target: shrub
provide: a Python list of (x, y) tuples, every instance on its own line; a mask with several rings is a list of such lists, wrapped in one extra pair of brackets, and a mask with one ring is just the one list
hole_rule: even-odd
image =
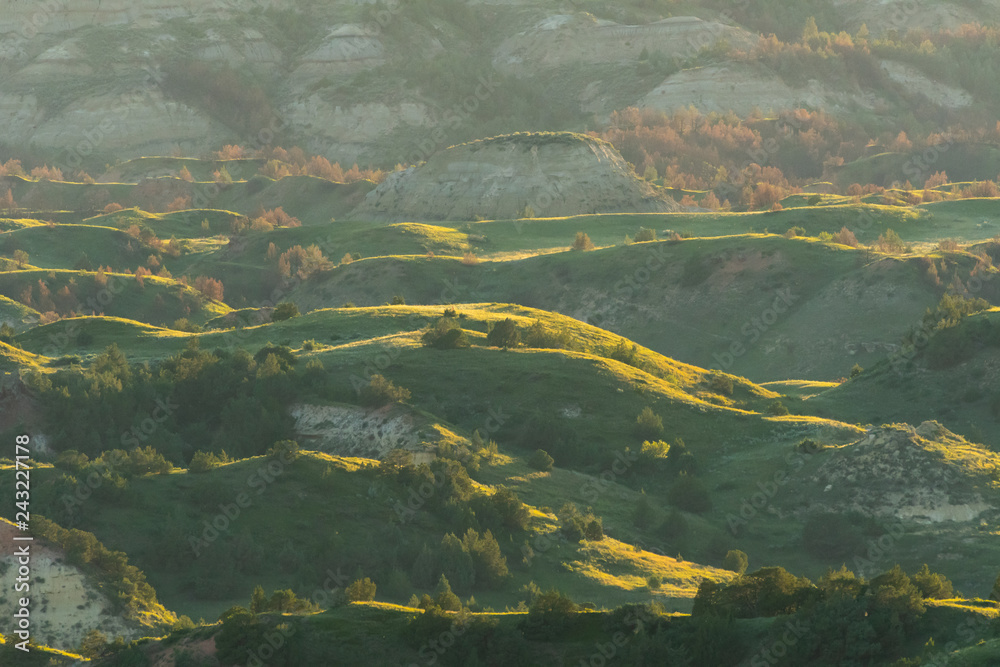
[(634, 242), (641, 242), (656, 241), (656, 234), (655, 230), (641, 227), (634, 237)]
[(711, 390), (716, 393), (722, 395), (729, 396), (733, 395), (734, 385), (732, 377), (722, 373), (716, 372), (712, 374), (710, 385)]
[(906, 249), (906, 245), (898, 234), (891, 229), (887, 229), (884, 234), (880, 235), (875, 244), (878, 249), (882, 252), (889, 253), (901, 253)]
[(528, 461), (529, 465), (537, 470), (548, 472), (552, 470), (553, 466), (554, 460), (547, 452), (541, 449), (537, 449), (531, 456)]
[(855, 364), (852, 368), (850, 372), (850, 378), (854, 378), (860, 375), (864, 370), (859, 364)]
[(656, 590), (660, 588), (662, 584), (662, 581), (660, 577), (655, 575), (650, 575), (647, 579), (647, 585), (648, 589), (652, 590)]
[(300, 315), (299, 309), (295, 303), (291, 302), (282, 302), (277, 304), (272, 312), (272, 322), (287, 320)]
[(653, 412), (654, 411), (647, 405), (636, 418), (636, 430), (639, 437), (650, 440), (657, 439), (663, 434), (664, 430), (663, 422), (661, 417)]
[(845, 226), (837, 233), (833, 236), (833, 240), (838, 244), (845, 245), (855, 248), (859, 247), (859, 242), (853, 232)]
[(191, 473), (199, 473), (206, 472), (229, 461), (228, 457), (224, 451), (220, 455), (210, 452), (196, 451), (189, 464), (188, 471)]
[(788, 408), (779, 400), (775, 400), (767, 405), (765, 409), (769, 414), (777, 416), (784, 416), (789, 414)]
[(602, 518), (595, 517), (586, 522), (584, 529), (584, 538), (591, 541), (600, 541), (604, 539), (603, 526)]
[(540, 320), (536, 320), (528, 330), (525, 336), (524, 342), (527, 347), (543, 349), (574, 349), (576, 346), (575, 342), (567, 329), (563, 328), (557, 331), (547, 330)]
[(639, 350), (637, 345), (621, 339), (612, 349), (605, 348), (602, 355), (607, 358), (619, 361), (626, 364), (637, 368), (641, 368), (642, 364), (639, 357)]
[(442, 317), (422, 335), (422, 341), (425, 346), (441, 349), (453, 349), (469, 347), (470, 343), (467, 335), (455, 319), (448, 317)]
[(282, 458), (285, 462), (290, 462), (296, 460), (300, 454), (300, 447), (296, 440), (284, 440), (278, 441), (265, 453), (269, 458), (274, 459)]
[(370, 601), (374, 599), (376, 592), (376, 584), (368, 577), (354, 581), (344, 591), (349, 602)]
[(360, 392), (363, 405), (374, 407), (380, 407), (392, 403), (401, 403), (411, 398), (411, 391), (397, 386), (380, 374), (373, 374), (368, 385)]

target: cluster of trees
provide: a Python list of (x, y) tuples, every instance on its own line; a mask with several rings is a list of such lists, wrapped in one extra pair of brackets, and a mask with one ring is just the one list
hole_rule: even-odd
[(739, 576), (726, 585), (704, 580), (695, 598), (693, 615), (744, 618), (790, 615), (790, 625), (775, 626), (771, 639), (777, 640), (788, 627), (809, 628), (791, 640), (785, 636), (786, 658), (791, 664), (829, 665), (854, 664), (885, 664), (900, 657), (907, 643), (917, 638), (918, 622), (925, 612), (927, 599), (946, 599), (954, 596), (953, 586), (947, 577), (931, 572), (926, 564), (916, 573), (908, 576), (898, 565), (869, 580), (842, 567), (839, 571), (829, 571), (815, 584), (804, 578), (796, 577), (780, 567), (766, 567), (750, 574)]
[[(276, 180), (289, 176), (308, 175), (339, 183), (349, 183), (365, 180), (381, 183), (387, 173), (382, 170), (370, 168), (361, 169), (356, 163), (346, 170), (337, 162), (331, 163), (328, 158), (318, 155), (310, 155), (297, 145), (287, 150), (280, 146), (266, 147), (250, 151), (239, 145), (225, 145), (211, 156), (217, 160), (230, 160), (253, 159), (262, 160), (263, 164), (259, 169), (260, 174)], [(218, 172), (217, 180), (225, 180), (224, 165)], [(402, 165), (397, 165), (397, 169), (402, 169)]]
[[(542, 349), (578, 349), (581, 347), (565, 327), (555, 329), (545, 326), (540, 320), (536, 320), (530, 327), (523, 328), (511, 317), (500, 321), (487, 323), (486, 345), (505, 349), (523, 347)], [(462, 326), (463, 315), (457, 313), (453, 308), (447, 308), (443, 315), (426, 329), (422, 337), (425, 346), (441, 349), (452, 349), (468, 347), (470, 343), (469, 337)]]
[(412, 581), (416, 586), (429, 587), (441, 577), (447, 577), (458, 592), (468, 593), (474, 588), (497, 589), (507, 580), (509, 572), (506, 558), (492, 532), (488, 528), (483, 534), (470, 527), (461, 538), (452, 533), (445, 534), (436, 549), (432, 550), (425, 544), (412, 568)]
[[(55, 450), (75, 449), (92, 458), (124, 444), (154, 448), (175, 465), (186, 465), (196, 450), (219, 453), (224, 451), (238, 458), (261, 454), (275, 442), (288, 437), (291, 427), (286, 405), (304, 392), (321, 391), (326, 378), (316, 360), (301, 370), (293, 353), (283, 346), (265, 346), (253, 356), (245, 350), (206, 352), (192, 344), (185, 350), (156, 364), (130, 364), (117, 345), (111, 345), (85, 369), (69, 369), (50, 375), (36, 374), (29, 380), (41, 398), (47, 432), (52, 434)], [(337, 397), (351, 396), (348, 385)]]
[[(629, 108), (613, 113), (607, 130), (593, 134), (612, 143), (643, 177), (675, 189), (709, 191), (697, 200), (686, 194), (682, 204), (715, 210), (777, 210), (781, 199), (801, 191), (801, 187), (818, 179), (835, 180), (837, 170), (844, 164), (869, 155), (875, 142), (883, 151), (917, 154), (927, 149), (939, 150), (944, 143), (1000, 142), (1000, 126), (979, 132), (950, 128), (945, 136), (935, 127), (912, 141), (904, 130), (875, 137), (862, 128), (818, 111), (797, 110), (781, 112), (775, 120), (753, 115), (743, 119), (734, 114), (702, 113), (693, 108), (669, 114), (659, 110)], [(884, 187), (894, 183), (850, 184), (842, 193), (856, 197), (881, 193), (879, 203), (903, 205), (946, 199), (998, 196), (1000, 188), (995, 181), (987, 179), (963, 187), (941, 188), (948, 177), (940, 172), (929, 176), (924, 183), (898, 183), (905, 193), (887, 193)], [(593, 247), (579, 234), (573, 248), (586, 250)]]
[(576, 505), (571, 502), (566, 502), (557, 513), (560, 523), (560, 532), (570, 541), (576, 543), (584, 540), (599, 541), (604, 539), (603, 524), (602, 518), (595, 515), (589, 507), (585, 513), (580, 512)]

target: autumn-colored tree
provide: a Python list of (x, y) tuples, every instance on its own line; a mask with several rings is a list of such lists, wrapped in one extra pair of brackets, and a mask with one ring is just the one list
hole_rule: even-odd
[(225, 145), (218, 151), (215, 154), (216, 159), (221, 160), (230, 160), (241, 159), (244, 157), (245, 151), (243, 147), (238, 145)]
[(173, 212), (188, 209), (191, 205), (191, 196), (177, 196), (167, 207), (167, 212)]
[(840, 244), (852, 247), (857, 248), (859, 244), (853, 232), (845, 226), (834, 236), (834, 241)]
[(218, 301), (223, 301), (224, 287), (222, 281), (206, 276), (198, 276), (194, 282), (194, 287), (203, 294), (209, 298)]

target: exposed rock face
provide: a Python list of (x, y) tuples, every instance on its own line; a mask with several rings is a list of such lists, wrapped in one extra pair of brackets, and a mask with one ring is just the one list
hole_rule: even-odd
[(988, 488), (988, 483), (1000, 465), (1000, 457), (979, 446), (969, 444), (936, 422), (925, 422), (916, 429), (906, 426), (886, 426), (874, 429), (861, 441), (832, 452), (817, 454), (829, 458), (808, 482), (810, 500), (835, 511), (857, 511), (868, 516), (923, 523), (976, 521), (983, 512), (996, 510), (996, 491)]
[(657, 194), (651, 185), (637, 178), (620, 154), (609, 144), (586, 136), (567, 133), (520, 133), (481, 140), (449, 148), (430, 157), (426, 163), (393, 174), (367, 196), (364, 202), (350, 215), (354, 218), (384, 220), (455, 220), (522, 218), (527, 211), (537, 217), (552, 217), (605, 212), (646, 212), (679, 210), (679, 206), (668, 197)]
[[(65, 551), (42, 542), (33, 542), (31, 548), (31, 606), (32, 638), (38, 643), (65, 650), (75, 650), (89, 630), (98, 629), (109, 637), (121, 636), (128, 640), (150, 635), (150, 629), (159, 630), (142, 611), (135, 619), (128, 620), (114, 610), (114, 606), (105, 591), (77, 566), (68, 564)], [(16, 533), (16, 528), (7, 521), (0, 521), (0, 571), (6, 571), (5, 580), (12, 582), (18, 566), (18, 558), (12, 538)], [(0, 599), (0, 612), (10, 618), (18, 608), (18, 596), (10, 593)], [(175, 618), (161, 607), (158, 609), (170, 618)]]
[(702, 49), (724, 39), (734, 47), (747, 48), (755, 43), (759, 37), (742, 29), (693, 17), (673, 17), (645, 25), (623, 25), (610, 21), (597, 19), (589, 14), (549, 16), (528, 30), (513, 36), (503, 42), (495, 54), (494, 63), (497, 68), (511, 73), (534, 72), (542, 68), (554, 68), (572, 64), (587, 64), (635, 62), (643, 51), (684, 59), (695, 55)]
[(380, 459), (394, 449), (420, 450), (420, 439), (417, 435), (417, 425), (412, 415), (406, 412), (391, 409), (367, 410), (350, 406), (294, 405), (290, 412), (296, 423), (295, 428), (296, 436), (306, 449), (312, 449), (342, 456), (355, 456)]
[(834, 90), (815, 80), (800, 88), (791, 88), (775, 74), (757, 65), (738, 63), (727, 63), (683, 70), (671, 76), (640, 100), (636, 106), (652, 108), (671, 112), (693, 106), (704, 113), (733, 111), (741, 115), (749, 114), (755, 107), (763, 111), (802, 107), (837, 108), (853, 103), (870, 109), (875, 103), (874, 96), (857, 94), (849, 95)]

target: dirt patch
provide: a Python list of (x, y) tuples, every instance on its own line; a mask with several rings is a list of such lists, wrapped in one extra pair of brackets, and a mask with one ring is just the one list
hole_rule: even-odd
[(291, 414), (296, 421), (295, 432), (298, 442), (305, 448), (337, 455), (380, 459), (393, 450), (398, 448), (421, 453), (427, 448), (428, 440), (433, 441), (436, 431), (404, 409), (391, 406), (373, 410), (352, 406), (316, 405), (301, 404), (291, 407)]

